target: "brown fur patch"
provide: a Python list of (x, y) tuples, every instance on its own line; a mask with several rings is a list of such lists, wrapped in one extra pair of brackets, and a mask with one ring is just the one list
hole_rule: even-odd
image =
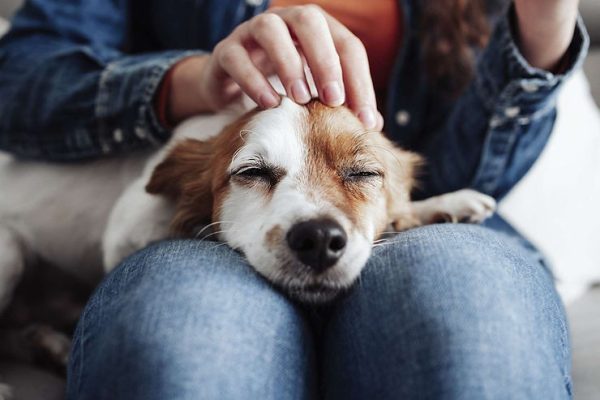
[(285, 235), (283, 228), (279, 225), (274, 225), (266, 234), (266, 243), (269, 249), (273, 250), (273, 251), (277, 249)]
[(313, 100), (307, 107), (309, 112), (309, 125), (306, 130), (306, 142), (309, 149), (308, 181), (307, 186), (313, 190), (316, 196), (322, 196), (345, 213), (353, 224), (360, 229), (363, 222), (365, 212), (377, 212), (368, 208), (369, 203), (382, 194), (374, 186), (377, 178), (355, 182), (350, 182), (344, 178), (344, 171), (354, 168), (381, 169), (383, 173), (382, 180), (383, 189), (387, 205), (377, 225), (379, 234), (391, 222), (401, 217), (405, 220), (410, 220), (410, 193), (415, 183), (415, 170), (420, 163), (421, 158), (415, 154), (401, 149), (388, 140), (383, 134), (376, 132), (367, 132), (359, 121), (348, 109), (340, 107), (333, 109)]
[[(235, 122), (225, 127), (221, 133), (212, 139), (203, 142), (192, 139), (185, 140), (175, 146), (169, 153), (165, 160), (156, 167), (146, 189), (149, 193), (160, 194), (172, 199), (176, 202), (176, 212), (171, 225), (172, 234), (179, 236), (191, 236), (196, 228), (211, 221), (219, 221), (220, 209), (228, 189), (229, 176), (227, 169), (236, 150), (242, 145), (243, 140), (239, 133), (257, 111), (253, 111), (246, 114)], [(221, 229), (217, 225), (214, 230)]]

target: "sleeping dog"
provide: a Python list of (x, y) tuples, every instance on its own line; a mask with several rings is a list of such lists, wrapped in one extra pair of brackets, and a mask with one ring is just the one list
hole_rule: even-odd
[(179, 127), (170, 141), (160, 150), (101, 160), (79, 165), (61, 165), (18, 160), (0, 154), (0, 311), (9, 304), (15, 287), (27, 266), (43, 260), (90, 282), (96, 282), (103, 273), (111, 270), (125, 257), (152, 242), (169, 237), (190, 237), (222, 241), (242, 253), (257, 272), (297, 300), (316, 303), (329, 301), (354, 282), (370, 255), (373, 242), (392, 228), (396, 231), (443, 220), (478, 222), (492, 214), (496, 203), (489, 196), (467, 189), (412, 203), (410, 194), (421, 159), (418, 155), (396, 147), (382, 133), (365, 131), (358, 119), (345, 107), (329, 108), (315, 100), (303, 107), (284, 97), (279, 107), (262, 111), (232, 111), (194, 118)]

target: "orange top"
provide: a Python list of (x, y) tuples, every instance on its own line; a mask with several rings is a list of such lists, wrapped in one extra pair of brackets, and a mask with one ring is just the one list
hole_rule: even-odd
[(364, 43), (368, 55), (371, 72), (375, 88), (378, 92), (385, 91), (393, 66), (397, 51), (399, 47), (402, 28), (401, 11), (397, 0), (377, 0), (373, 1), (357, 0), (272, 0), (271, 7), (280, 7), (312, 3), (318, 5), (352, 31)]

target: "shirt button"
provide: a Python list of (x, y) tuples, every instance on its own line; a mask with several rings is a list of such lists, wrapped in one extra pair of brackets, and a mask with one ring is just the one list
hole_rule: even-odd
[(504, 110), (504, 113), (507, 118), (514, 118), (518, 116), (520, 112), (520, 108), (515, 106), (516, 107), (509, 107)]
[(123, 140), (123, 131), (120, 129), (116, 129), (113, 133), (113, 138), (116, 143), (121, 143)]
[(141, 139), (145, 139), (147, 137), (147, 133), (146, 130), (140, 127), (136, 127), (135, 129), (135, 133), (137, 137)]
[(102, 143), (101, 145), (101, 149), (104, 154), (107, 154), (111, 152), (111, 147), (106, 143)]
[(395, 117), (396, 123), (400, 126), (405, 126), (409, 124), (410, 120), (410, 114), (405, 110), (401, 110), (396, 113)]
[(539, 88), (538, 84), (530, 81), (523, 81), (521, 84), (522, 89), (526, 92), (528, 93), (532, 93), (537, 92)]

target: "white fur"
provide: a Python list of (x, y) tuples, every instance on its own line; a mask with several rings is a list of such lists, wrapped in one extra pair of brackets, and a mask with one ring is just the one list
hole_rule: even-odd
[(413, 210), (420, 221), (432, 221), (436, 216), (443, 215), (447, 218), (448, 222), (460, 222), (479, 223), (488, 218), (494, 213), (496, 206), (496, 202), (494, 198), (476, 191), (469, 189), (464, 189), (430, 198), (420, 201), (416, 201), (412, 203)]

